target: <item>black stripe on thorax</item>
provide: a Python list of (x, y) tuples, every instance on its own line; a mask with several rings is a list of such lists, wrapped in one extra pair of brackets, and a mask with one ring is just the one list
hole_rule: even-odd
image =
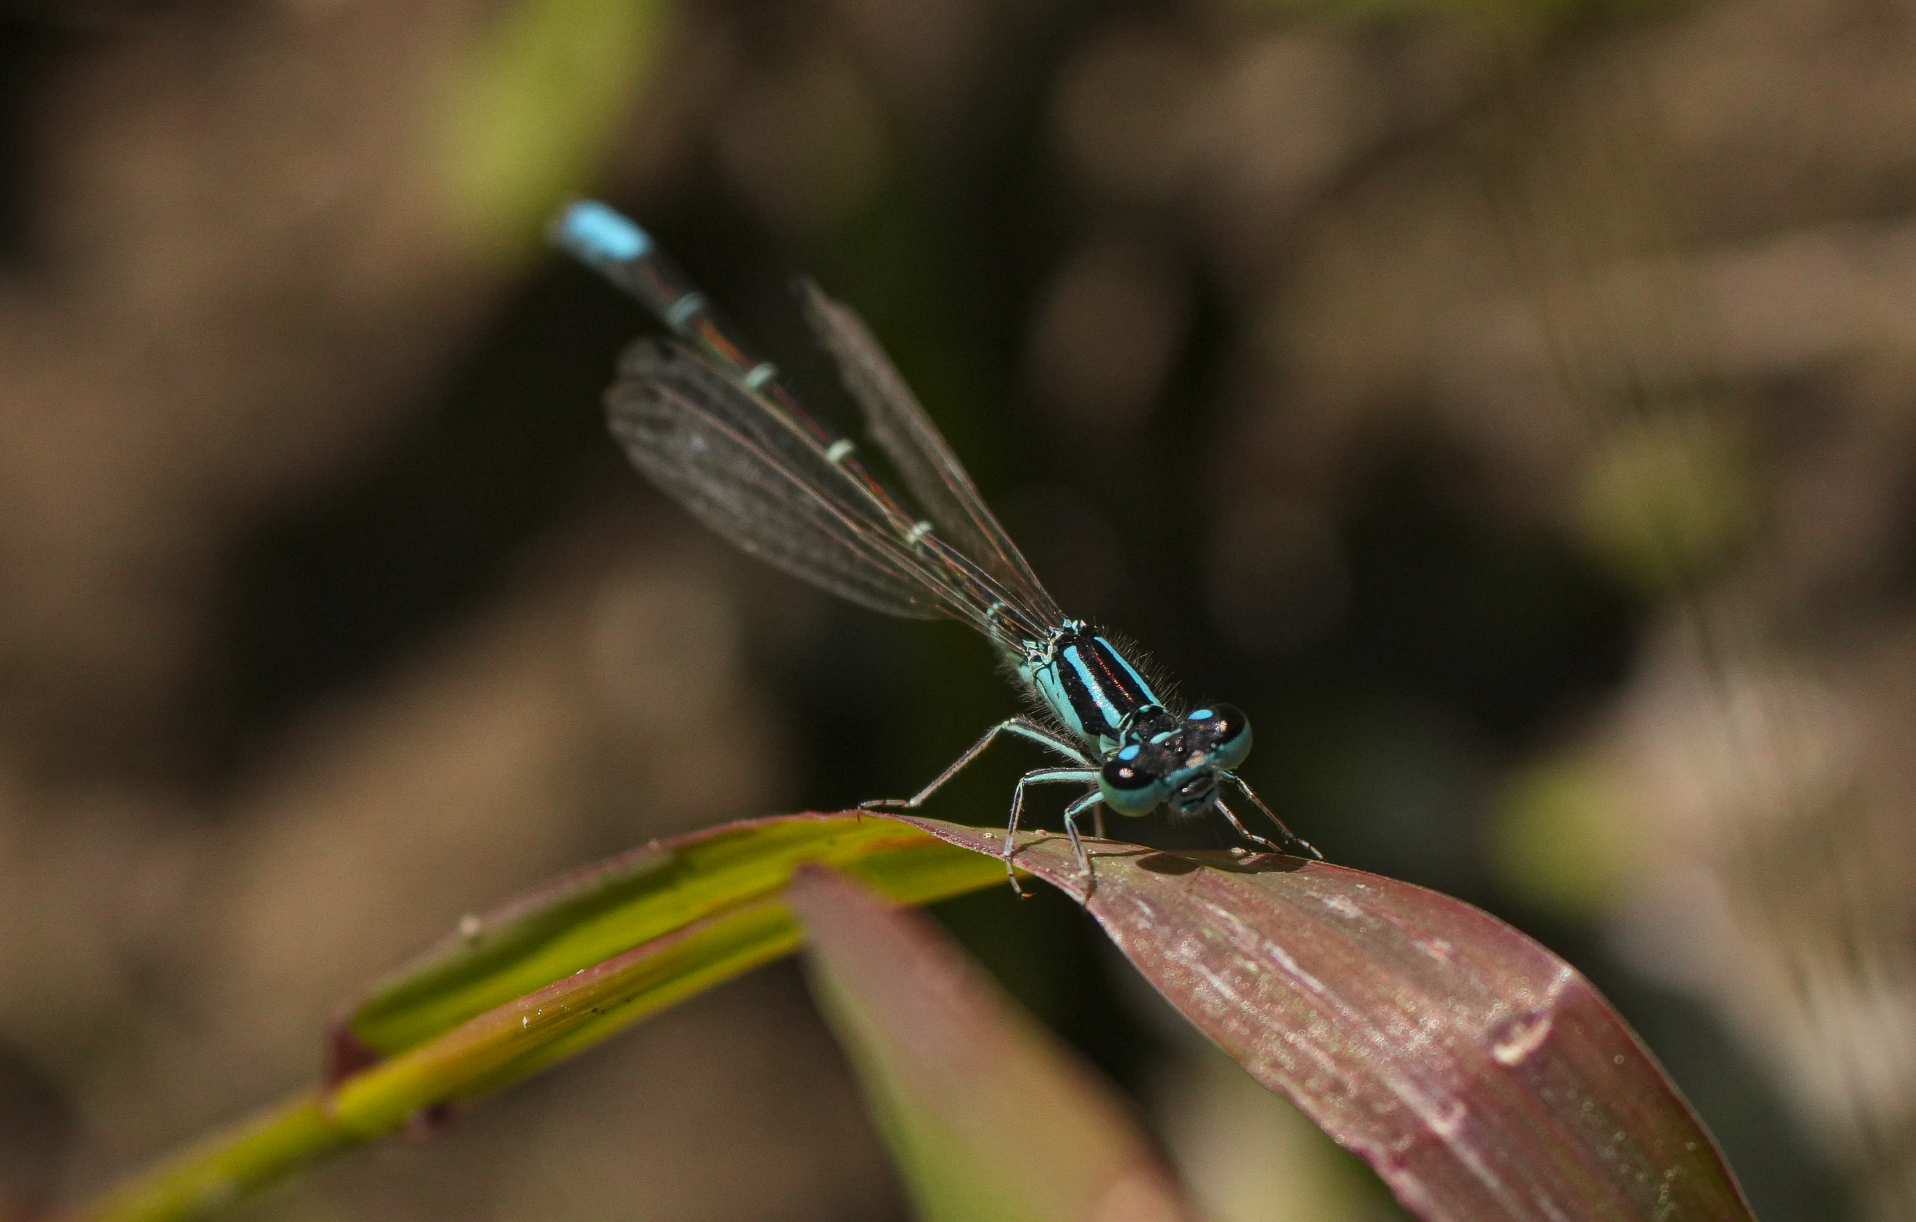
[(1158, 703), (1154, 694), (1103, 640), (1088, 632), (1070, 632), (1057, 640), (1058, 677), (1063, 690), (1081, 724), (1091, 733), (1115, 738), (1125, 719), (1142, 706)]

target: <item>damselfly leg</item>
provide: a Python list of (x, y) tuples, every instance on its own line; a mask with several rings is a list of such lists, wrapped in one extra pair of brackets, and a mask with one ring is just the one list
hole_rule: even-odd
[[(1088, 856), (1084, 849), (1076, 820), (1084, 811), (1096, 808), (1101, 800), (1101, 794), (1094, 791), (1073, 801), (1064, 812), (1063, 821), (1082, 877), (1089, 881), (1091, 872)], [(1098, 838), (1103, 839), (1101, 829)]]
[[(1066, 769), (1038, 769), (1024, 775), (1015, 786), (1007, 826), (1004, 850), (1002, 854), (1010, 883), (1020, 895), (1024, 894), (1016, 879), (1013, 856), (1017, 849), (1016, 836), (1021, 821), (1025, 787), (1030, 784), (1074, 782), (1097, 785), (1098, 771), (1092, 768)], [(1066, 827), (1082, 870), (1089, 868), (1080, 846), (1078, 834), (1068, 813)], [(1095, 791), (1084, 798), (1094, 800), (1099, 796)], [(1074, 806), (1084, 803), (1085, 799), (1080, 799)]]
[(1221, 799), (1216, 804), (1235, 830), (1248, 839), (1267, 846), (1280, 853), (1322, 861), (1324, 856), (1310, 843), (1295, 835), (1287, 826), (1238, 775), (1226, 773), (1225, 778), (1235, 785), (1264, 815), (1278, 830), (1282, 841), (1281, 845), (1251, 833)]
[(934, 793), (986, 750), (1000, 733), (1009, 733), (1047, 747), (1074, 762), (1090, 767), (1094, 762), (1075, 745), (1024, 715), (1007, 719), (993, 726), (934, 779), (909, 799), (876, 799), (859, 803), (862, 809), (915, 809), (923, 805)]
[[(1018, 716), (994, 725), (941, 773), (910, 799), (878, 799), (860, 803), (862, 809), (917, 809), (938, 790), (986, 750), (1001, 733), (1015, 735), (1047, 747), (1081, 767), (1065, 769), (1041, 769), (1025, 774), (1014, 791), (1003, 854), (1012, 885), (1020, 893), (1011, 859), (1016, 848), (1015, 837), (1021, 820), (1024, 785), (1073, 781), (1097, 785), (1096, 762), (1073, 743), (1026, 716)], [(1065, 824), (1081, 869), (1088, 869), (1077, 829), (1072, 820), (1080, 811), (1096, 804), (1100, 796), (1095, 790), (1074, 802), (1067, 811)]]

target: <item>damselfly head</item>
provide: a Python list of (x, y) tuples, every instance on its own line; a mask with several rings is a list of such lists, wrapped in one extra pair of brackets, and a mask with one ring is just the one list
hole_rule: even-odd
[(1109, 808), (1123, 815), (1142, 816), (1163, 804), (1179, 815), (1196, 815), (1208, 810), (1216, 801), (1220, 776), (1237, 767), (1248, 754), (1252, 739), (1247, 717), (1235, 707), (1219, 703), (1195, 710), (1180, 722), (1164, 715), (1138, 727), (1137, 737), (1109, 757), (1100, 772), (1099, 783), (1102, 799)]

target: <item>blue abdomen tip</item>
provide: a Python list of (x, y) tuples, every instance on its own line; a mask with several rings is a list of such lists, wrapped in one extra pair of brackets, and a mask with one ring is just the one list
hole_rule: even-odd
[(603, 203), (588, 200), (576, 202), (566, 209), (555, 228), (555, 237), (559, 243), (574, 254), (588, 261), (604, 260), (627, 262), (640, 258), (649, 250), (652, 243), (648, 234), (625, 216)]

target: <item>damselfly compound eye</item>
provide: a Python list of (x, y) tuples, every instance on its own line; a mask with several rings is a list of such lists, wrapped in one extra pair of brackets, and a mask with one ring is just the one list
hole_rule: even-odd
[(1253, 740), (1247, 716), (1236, 707), (1225, 703), (1215, 703), (1191, 713), (1186, 721), (1194, 745), (1208, 748), (1213, 766), (1225, 771), (1234, 770), (1248, 755)]
[(1162, 753), (1146, 751), (1136, 744), (1124, 748), (1104, 764), (1099, 774), (1099, 789), (1104, 803), (1117, 813), (1135, 817), (1148, 814), (1162, 803), (1170, 790), (1169, 782), (1160, 769), (1163, 762)]

